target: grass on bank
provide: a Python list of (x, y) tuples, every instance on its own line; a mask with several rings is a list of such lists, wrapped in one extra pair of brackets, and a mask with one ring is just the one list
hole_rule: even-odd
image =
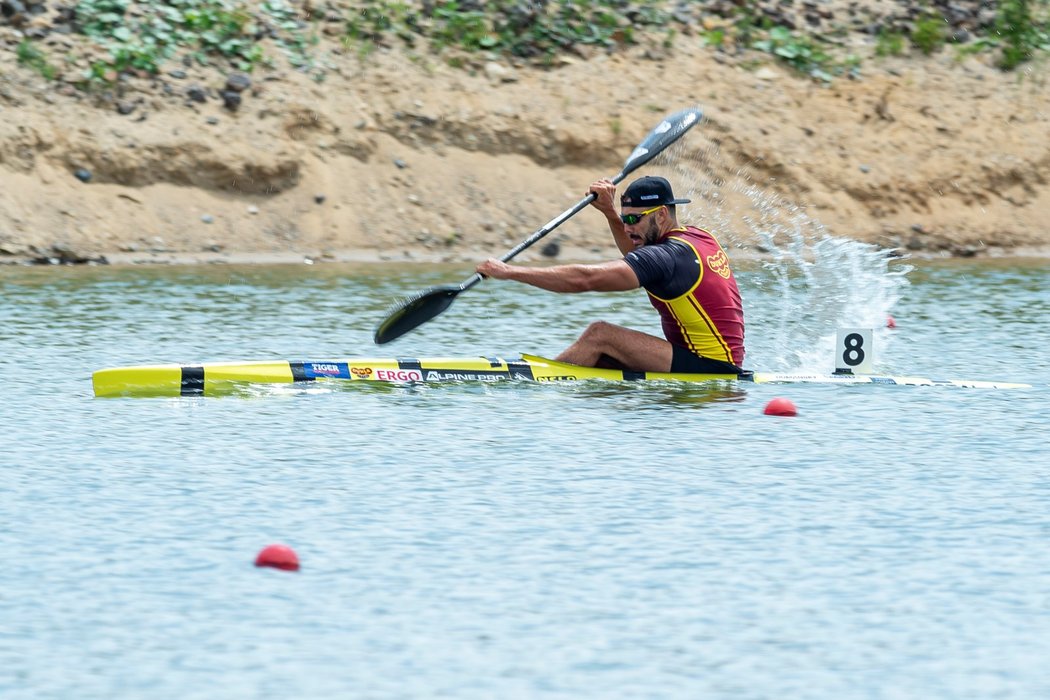
[(1002, 0), (996, 18), (995, 28), (1001, 50), (999, 65), (1003, 70), (1011, 70), (1031, 59), (1035, 51), (1050, 52), (1050, 24), (1046, 20), (1046, 8), (1049, 3), (1045, 0), (1041, 2), (1043, 13), (1041, 19), (1036, 17), (1035, 0)]
[(54, 80), (58, 73), (57, 69), (48, 62), (43, 52), (28, 39), (25, 39), (18, 44), (16, 51), (16, 58), (18, 63), (33, 69), (47, 80)]
[[(322, 33), (339, 38), (362, 57), (379, 47), (402, 45), (440, 55), (450, 64), (467, 67), (477, 65), (476, 57), (500, 57), (548, 66), (561, 56), (642, 44), (666, 48), (680, 41), (697, 41), (724, 52), (761, 51), (801, 73), (822, 81), (858, 71), (860, 58), (843, 53), (830, 36), (811, 35), (772, 24), (755, 0), (741, 0), (728, 6), (698, 2), (689, 7), (670, 0), (486, 0), (336, 0), (314, 14), (304, 14), (284, 0), (243, 1), (232, 0), (79, 0), (74, 7), (73, 29), (105, 51), (105, 57), (94, 56), (80, 86), (110, 85), (125, 73), (156, 74), (165, 62), (174, 59), (252, 71), (259, 63), (273, 68), (280, 55), (293, 67), (323, 81), (326, 57), (314, 55)], [(1041, 52), (1050, 52), (1049, 0), (1000, 0), (993, 29), (966, 44), (955, 44), (963, 54), (995, 51), (1002, 70), (1012, 70)], [(906, 27), (885, 29), (876, 37), (875, 56), (903, 55), (912, 49), (929, 55), (955, 42), (945, 20), (928, 13)], [(61, 72), (51, 64), (37, 41), (26, 40), (17, 47), (18, 61), (51, 80)], [(685, 35), (685, 25), (675, 12), (687, 7), (694, 27), (707, 27), (698, 38)]]

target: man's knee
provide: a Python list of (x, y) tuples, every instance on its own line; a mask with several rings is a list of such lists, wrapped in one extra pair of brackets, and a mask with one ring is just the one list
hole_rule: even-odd
[(597, 321), (589, 324), (582, 335), (583, 338), (593, 342), (601, 342), (605, 341), (610, 337), (615, 326), (609, 322), (601, 321)]

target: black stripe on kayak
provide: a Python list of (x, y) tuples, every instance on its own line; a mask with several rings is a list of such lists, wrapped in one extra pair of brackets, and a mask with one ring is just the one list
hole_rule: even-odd
[(202, 396), (204, 393), (204, 366), (183, 366), (181, 369), (180, 396)]
[(642, 380), (646, 379), (646, 372), (635, 371), (627, 370), (622, 371), (624, 381), (625, 380)]
[(400, 370), (422, 370), (420, 360), (412, 358), (398, 358), (397, 362)]
[(293, 380), (293, 382), (314, 381), (314, 377), (308, 377), (306, 374), (303, 362), (297, 362), (291, 361), (289, 365)]
[(532, 367), (529, 363), (519, 360), (517, 361), (508, 361), (507, 364), (509, 374), (511, 379), (524, 380), (535, 380)]

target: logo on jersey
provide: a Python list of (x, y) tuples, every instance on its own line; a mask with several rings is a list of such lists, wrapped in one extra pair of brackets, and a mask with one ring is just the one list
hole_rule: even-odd
[(717, 252), (707, 257), (706, 260), (708, 267), (717, 274), (726, 279), (730, 278), (731, 272), (728, 256), (720, 248)]

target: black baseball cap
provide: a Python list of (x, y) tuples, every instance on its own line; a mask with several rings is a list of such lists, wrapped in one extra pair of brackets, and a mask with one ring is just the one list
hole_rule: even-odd
[(629, 185), (621, 196), (621, 206), (634, 207), (649, 207), (690, 203), (690, 199), (675, 199), (670, 183), (665, 178), (654, 176), (646, 176), (636, 180)]

